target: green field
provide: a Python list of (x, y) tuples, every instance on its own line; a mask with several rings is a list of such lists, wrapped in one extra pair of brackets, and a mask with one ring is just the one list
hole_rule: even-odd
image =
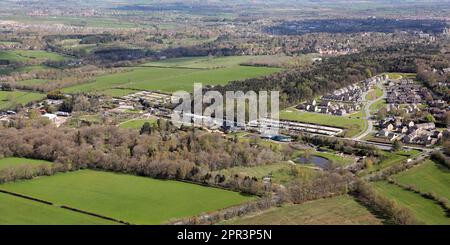
[(19, 44), (19, 42), (11, 41), (0, 41), (0, 45), (10, 45)]
[(350, 114), (346, 117), (350, 118), (361, 119), (366, 118), (366, 115), (365, 110), (360, 110), (360, 111)]
[(122, 97), (127, 95), (133, 93), (137, 92), (137, 90), (131, 89), (122, 89), (114, 88), (112, 89), (108, 89), (101, 92), (104, 94), (113, 97)]
[(25, 105), (31, 102), (38, 101), (43, 99), (47, 96), (44, 94), (36, 93), (32, 92), (16, 91), (0, 91), (0, 109), (6, 109), (11, 108), (18, 104)]
[(297, 205), (287, 205), (280, 208), (275, 208), (259, 214), (252, 215), (241, 217), (223, 222), (223, 224), (250, 225), (316, 225), (318, 224), (331, 225), (346, 224), (344, 225), (368, 224), (372, 225), (377, 224), (382, 224), (383, 220), (381, 220), (368, 211), (365, 207), (361, 205), (352, 197), (347, 195), (313, 201)]
[(59, 207), (50, 205), (43, 204), (38, 202), (2, 193), (0, 193), (0, 225), (84, 225), (94, 224), (96, 225), (117, 224), (117, 223), (103, 219), (63, 209)]
[(206, 70), (175, 68), (143, 67), (136, 68), (129, 72), (102, 76), (98, 77), (94, 82), (84, 84), (66, 88), (62, 90), (67, 93), (86, 92), (91, 92), (95, 91), (100, 92), (114, 88), (125, 88), (139, 90), (147, 90), (167, 92), (174, 92), (179, 90), (192, 91), (194, 83), (201, 83), (204, 85), (222, 85), (234, 80), (239, 80), (267, 75), (281, 70), (277, 68), (266, 68), (242, 66), (236, 66), (218, 69)]
[(181, 68), (211, 69), (229, 67), (233, 66), (237, 66), (242, 63), (250, 61), (261, 56), (228, 56), (226, 57), (188, 57), (169, 59), (146, 63), (141, 65), (141, 66), (145, 67), (152, 66), (162, 67)]
[(159, 180), (143, 177), (99, 171), (83, 170), (46, 177), (0, 185), (0, 189), (6, 190), (38, 198), (55, 203), (59, 205), (64, 205), (136, 224), (159, 224), (164, 223), (172, 219), (192, 216), (243, 203), (253, 199), (235, 192), (175, 181)]
[[(293, 165), (289, 163), (285, 162), (284, 163), (280, 163), (251, 167), (236, 167), (220, 170), (213, 173), (216, 174), (222, 174), (226, 176), (233, 176), (237, 174), (242, 176), (246, 176), (255, 177), (261, 179), (266, 176), (272, 173), (272, 181), (276, 183), (284, 184), (295, 179), (309, 180), (314, 178), (317, 174), (316, 170), (298, 165)], [(297, 176), (292, 176), (292, 170), (293, 166), (297, 171)]]
[(38, 23), (43, 24), (61, 24), (79, 26), (88, 27), (111, 28), (128, 28), (145, 27), (147, 26), (130, 22), (123, 21), (116, 18), (104, 17), (89, 16), (81, 18), (72, 16), (32, 16), (32, 17), (24, 15), (15, 15), (13, 16), (9, 16), (7, 20), (13, 20), (24, 23), (30, 23), (34, 24)]
[(139, 119), (127, 121), (119, 125), (120, 128), (135, 129), (141, 129), (143, 125), (147, 122), (148, 122), (151, 124), (155, 124), (156, 122), (156, 118), (152, 118), (154, 119)]
[[(234, 80), (239, 80), (268, 75), (282, 70), (278, 68), (239, 66), (240, 61), (245, 60), (245, 57), (235, 57), (213, 58), (214, 61), (208, 62), (208, 58), (200, 57), (198, 58), (184, 58), (148, 63), (135, 68), (131, 71), (115, 74), (100, 76), (93, 82), (92, 82), (62, 89), (65, 93), (88, 92), (96, 91), (103, 92), (115, 96), (119, 91), (110, 89), (124, 88), (127, 89), (160, 91), (167, 92), (174, 92), (179, 90), (192, 91), (194, 83), (201, 83), (204, 85), (222, 85)], [(212, 67), (221, 67), (216, 69), (208, 69)], [(209, 68), (207, 69), (197, 69), (199, 68)], [(122, 90), (120, 95), (123, 95)]]
[(437, 196), (447, 198), (445, 199), (450, 200), (450, 170), (441, 165), (430, 160), (427, 160), (426, 162), (420, 165), (409, 170), (396, 175), (394, 177), (395, 180), (402, 184), (415, 186), (417, 188), (422, 192), (431, 193), (435, 193)]
[(377, 191), (396, 201), (398, 204), (408, 208), (414, 213), (418, 220), (427, 224), (450, 224), (450, 218), (447, 217), (444, 209), (432, 200), (423, 198), (421, 195), (403, 189), (395, 185), (384, 182), (377, 182), (373, 184)]
[(25, 62), (33, 60), (50, 61), (61, 61), (67, 58), (63, 56), (55, 53), (54, 53), (41, 50), (11, 50), (7, 51), (0, 51), (0, 60), (8, 60), (14, 62)]
[(0, 170), (9, 167), (14, 167), (24, 165), (39, 165), (44, 164), (49, 165), (53, 163), (47, 161), (23, 158), (9, 157), (11, 158), (4, 158), (0, 159)]
[(299, 111), (291, 108), (280, 112), (280, 119), (295, 121), (306, 123), (319, 124), (328, 126), (344, 128), (348, 130), (347, 137), (353, 136), (364, 130), (366, 126), (366, 122), (364, 119), (360, 119), (352, 117), (341, 116), (337, 116), (326, 114), (309, 112)]
[(19, 67), (15, 68), (11, 67), (4, 67), (0, 68), (0, 75), (9, 75), (12, 73), (24, 73), (33, 71), (44, 70), (53, 69), (43, 65), (29, 65), (27, 66)]

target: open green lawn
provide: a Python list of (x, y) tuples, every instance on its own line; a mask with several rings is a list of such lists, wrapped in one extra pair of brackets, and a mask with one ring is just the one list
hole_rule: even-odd
[(365, 224), (369, 225), (382, 224), (383, 220), (379, 219), (367, 210), (367, 208), (358, 203), (355, 199), (347, 195), (344, 195), (336, 197), (317, 200), (297, 205), (288, 205), (278, 208), (274, 208), (262, 213), (241, 217), (226, 221), (222, 224), (251, 225), (315, 225), (319, 224), (332, 225), (346, 224), (344, 225)]
[(428, 159), (426, 162), (418, 166), (394, 176), (395, 180), (402, 184), (415, 186), (417, 188), (422, 192), (435, 193), (437, 196), (447, 198), (445, 199), (450, 200), (450, 170), (443, 166)]
[(280, 112), (280, 119), (309, 123), (324, 125), (328, 126), (344, 128), (348, 130), (347, 136), (352, 136), (356, 135), (364, 130), (366, 126), (366, 122), (364, 119), (360, 119), (352, 117), (341, 116), (337, 116), (326, 114), (309, 112), (299, 111), (290, 107), (289, 109)]
[(25, 105), (31, 102), (38, 101), (43, 99), (47, 96), (44, 94), (36, 93), (32, 92), (18, 91), (0, 91), (0, 109), (7, 109), (13, 107), (18, 104)]
[(373, 184), (375, 186), (376, 190), (390, 198), (394, 200), (400, 205), (404, 206), (408, 208), (414, 213), (418, 220), (427, 224), (450, 224), (450, 218), (447, 217), (445, 212), (443, 208), (432, 200), (423, 198), (422, 196), (413, 192), (405, 190), (395, 185), (384, 182), (377, 182)]
[(100, 225), (111, 224), (117, 224), (117, 223), (103, 219), (60, 208), (56, 206), (48, 205), (19, 197), (13, 196), (8, 194), (0, 193), (0, 225), (72, 225), (83, 224), (87, 225), (92, 224)]
[[(194, 83), (201, 83), (204, 85), (214, 85), (225, 84), (231, 81), (268, 75), (282, 70), (278, 68), (239, 66), (237, 60), (244, 59), (243, 57), (233, 57), (217, 58), (218, 61), (212, 62), (208, 64), (207, 60), (201, 60), (206, 58), (182, 58), (176, 61), (171, 60), (161, 61), (167, 63), (170, 68), (164, 67), (151, 67), (150, 62), (145, 65), (149, 67), (136, 67), (131, 71), (115, 74), (100, 76), (93, 82), (88, 83), (66, 88), (62, 90), (67, 93), (86, 92), (96, 91), (101, 92), (116, 88), (120, 88), (142, 90), (148, 90), (168, 92), (174, 92), (179, 90), (192, 91)], [(208, 65), (222, 67), (215, 69), (200, 69), (180, 68), (183, 65), (203, 67)]]
[(245, 196), (235, 192), (176, 181), (160, 180), (130, 175), (88, 170), (82, 170), (74, 172), (59, 174), (48, 177), (42, 177), (31, 180), (4, 184), (0, 185), (0, 189), (11, 191), (42, 199), (60, 205), (64, 205), (136, 224), (159, 224), (164, 223), (172, 219), (192, 216), (239, 204), (252, 200), (254, 197)]
[(127, 121), (119, 125), (120, 128), (135, 129), (141, 129), (143, 125), (147, 122), (148, 122), (151, 124), (155, 124), (157, 119), (155, 118), (151, 118), (153, 119), (139, 119)]
[(39, 165), (44, 164), (49, 165), (53, 163), (47, 161), (23, 158), (10, 157), (8, 158), (1, 158), (0, 161), (0, 170), (9, 167), (13, 167), (23, 165)]
[(14, 62), (26, 62), (32, 60), (53, 61), (61, 61), (67, 58), (63, 56), (56, 53), (49, 52), (41, 50), (9, 50), (7, 51), (0, 51), (0, 60), (8, 60)]
[[(233, 176), (237, 174), (244, 176), (257, 177), (255, 178), (261, 179), (266, 176), (272, 173), (272, 178), (273, 182), (277, 183), (284, 184), (295, 179), (301, 179), (307, 181), (313, 178), (317, 175), (316, 171), (310, 168), (304, 167), (300, 165), (293, 165), (284, 161), (283, 163), (278, 163), (252, 167), (235, 167), (227, 169), (220, 170), (215, 172), (217, 174), (222, 174), (226, 176)], [(297, 176), (292, 175), (292, 168), (295, 168), (297, 171)]]

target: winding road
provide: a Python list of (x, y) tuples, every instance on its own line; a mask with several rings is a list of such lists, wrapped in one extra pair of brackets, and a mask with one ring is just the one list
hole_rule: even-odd
[[(372, 120), (372, 116), (370, 113), (370, 107), (375, 103), (376, 103), (381, 100), (385, 99), (387, 95), (386, 91), (382, 85), (381, 82), (380, 82), (375, 85), (379, 88), (382, 89), (383, 93), (384, 94), (380, 97), (365, 104), (364, 109), (364, 111), (366, 116), (365, 118), (367, 121), (368, 126), (364, 132), (352, 138), (354, 140), (360, 140), (367, 136), (368, 135), (373, 131), (373, 127), (374, 121)], [(366, 96), (365, 96), (366, 98), (368, 97)]]

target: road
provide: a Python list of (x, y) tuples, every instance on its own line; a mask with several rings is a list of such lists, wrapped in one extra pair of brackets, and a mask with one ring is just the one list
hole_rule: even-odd
[[(364, 108), (363, 109), (365, 112), (366, 117), (364, 118), (367, 120), (368, 126), (366, 130), (362, 133), (350, 139), (352, 140), (363, 143), (376, 146), (383, 150), (389, 150), (393, 149), (391, 144), (386, 144), (375, 142), (374, 142), (363, 140), (363, 138), (370, 134), (373, 130), (373, 126), (375, 121), (372, 118), (373, 115), (371, 115), (370, 108), (373, 104), (378, 102), (383, 99), (387, 98), (387, 94), (385, 89), (382, 84), (383, 83), (378, 83), (375, 85), (384, 91), (382, 96), (365, 104)], [(407, 149), (411, 149), (423, 151), (426, 151), (430, 150), (425, 147), (417, 146), (404, 146), (403, 148)]]
[(375, 103), (386, 98), (387, 94), (385, 89), (384, 88), (381, 83), (377, 83), (377, 85), (376, 86), (381, 89), (382, 89), (383, 93), (384, 94), (380, 97), (365, 104), (364, 109), (363, 109), (365, 113), (366, 117), (365, 118), (367, 121), (368, 126), (364, 132), (352, 138), (354, 140), (360, 140), (367, 136), (368, 135), (373, 131), (373, 127), (374, 121), (372, 120), (372, 116), (370, 113), (370, 107)]

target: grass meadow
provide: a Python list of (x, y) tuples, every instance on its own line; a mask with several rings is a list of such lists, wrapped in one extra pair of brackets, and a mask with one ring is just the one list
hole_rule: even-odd
[(14, 106), (19, 104), (24, 105), (29, 104), (27, 103), (38, 101), (43, 99), (47, 96), (44, 94), (32, 92), (18, 91), (0, 91), (0, 109), (6, 109), (14, 107)]
[(337, 116), (326, 114), (300, 111), (291, 108), (280, 112), (280, 119), (316, 124), (329, 126), (336, 127), (344, 128), (348, 130), (347, 136), (352, 136), (356, 135), (365, 129), (366, 125), (366, 120), (352, 117), (341, 116)]
[(10, 157), (8, 158), (1, 158), (0, 161), (0, 170), (6, 168), (10, 167), (14, 167), (24, 165), (39, 165), (44, 164), (49, 165), (53, 163), (47, 161), (41, 160), (30, 159), (24, 158)]
[(97, 225), (116, 224), (114, 222), (64, 209), (57, 206), (49, 205), (19, 197), (13, 196), (8, 194), (0, 193), (0, 224), (3, 225)]
[(65, 93), (91, 92), (95, 91), (112, 95), (111, 93), (118, 93), (117, 89), (146, 90), (166, 92), (174, 92), (179, 90), (192, 91), (194, 83), (201, 83), (204, 85), (224, 85), (231, 81), (257, 77), (268, 75), (282, 70), (277, 68), (242, 66), (238, 65), (245, 58), (237, 57), (214, 58), (212, 62), (204, 58), (183, 58), (147, 63), (133, 68), (131, 71), (115, 74), (100, 76), (92, 82), (70, 87), (63, 89)]
[(426, 224), (432, 224), (436, 225), (441, 224), (450, 224), (450, 218), (447, 217), (446, 213), (442, 207), (438, 204), (432, 200), (424, 198), (420, 195), (410, 191), (405, 190), (395, 185), (384, 182), (377, 182), (373, 184), (376, 190), (382, 194), (393, 200), (400, 205), (405, 207), (411, 210), (418, 220)]
[(312, 201), (296, 205), (288, 205), (278, 208), (274, 208), (262, 213), (241, 217), (225, 221), (221, 224), (248, 225), (332, 225), (351, 225), (364, 224), (377, 225), (382, 224), (383, 220), (380, 219), (367, 210), (367, 208), (358, 203), (353, 197), (346, 195)]
[(406, 171), (398, 174), (394, 176), (394, 179), (400, 183), (406, 185), (411, 185), (416, 187), (422, 192), (430, 193), (434, 193), (438, 196), (450, 200), (450, 170), (443, 166), (428, 159), (426, 162), (420, 165)]
[(46, 51), (40, 50), (9, 50), (7, 51), (0, 51), (0, 60), (8, 60), (12, 62), (26, 62), (34, 60), (47, 61), (62, 61), (66, 59), (67, 57), (62, 56), (62, 55)]
[[(0, 189), (6, 190), (44, 200), (60, 205), (64, 205), (90, 212), (136, 224), (162, 224), (172, 219), (193, 216), (246, 202), (254, 199), (254, 197), (241, 195), (240, 193), (182, 182), (166, 180), (160, 180), (130, 175), (88, 170), (79, 171), (38, 178), (32, 180), (9, 183), (0, 185)], [(0, 215), (10, 215), (8, 213)]]

